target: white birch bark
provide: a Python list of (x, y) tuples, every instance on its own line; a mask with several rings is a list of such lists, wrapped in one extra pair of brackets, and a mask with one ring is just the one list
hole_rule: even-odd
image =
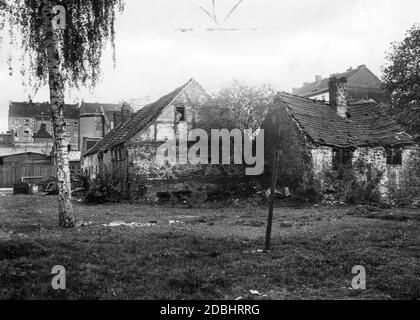
[(73, 209), (71, 201), (71, 186), (68, 151), (68, 138), (65, 131), (64, 112), (64, 82), (60, 70), (60, 64), (58, 50), (57, 38), (52, 26), (52, 4), (51, 0), (42, 0), (43, 25), (44, 26), (46, 46), (48, 57), (50, 101), (52, 109), (52, 115), (54, 134), (54, 150), (57, 169), (58, 197), (59, 221), (59, 226), (63, 228), (74, 228), (74, 218)]

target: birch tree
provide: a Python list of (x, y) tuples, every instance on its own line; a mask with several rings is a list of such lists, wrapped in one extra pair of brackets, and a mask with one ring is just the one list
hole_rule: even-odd
[[(11, 46), (21, 51), (21, 72), (25, 84), (36, 92), (41, 86), (48, 85), (50, 96), (54, 137), (54, 147), (57, 169), (59, 226), (65, 228), (74, 228), (75, 220), (71, 200), (71, 189), (68, 150), (68, 136), (66, 132), (64, 117), (64, 96), (66, 88), (94, 87), (100, 79), (100, 64), (105, 45), (109, 42), (112, 47), (115, 66), (114, 24), (116, 13), (123, 11), (123, 0), (64, 0), (60, 1), (52, 0), (0, 0), (1, 15), (9, 26), (7, 34)], [(8, 61), (12, 61), (14, 57), (10, 55)], [(8, 68), (12, 71), (12, 63)]]

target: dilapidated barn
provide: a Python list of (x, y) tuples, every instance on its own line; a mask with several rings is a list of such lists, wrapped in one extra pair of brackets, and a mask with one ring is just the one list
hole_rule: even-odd
[[(394, 191), (403, 188), (410, 178), (410, 170), (420, 159), (420, 152), (413, 140), (386, 112), (387, 107), (384, 103), (379, 104), (372, 100), (364, 101), (348, 101), (346, 91), (346, 78), (331, 78), (329, 83), (331, 103), (327, 103), (286, 93), (279, 93), (264, 123), (266, 147), (266, 160), (271, 159), (272, 141), (278, 141), (287, 122), (283, 121), (285, 117), (291, 119), (292, 126), (295, 131), (294, 133), (300, 144), (307, 152), (310, 163), (310, 169), (314, 176), (322, 183), (325, 171), (334, 170), (343, 165), (353, 166), (357, 161), (369, 164), (382, 173), (378, 187), (382, 196), (386, 198)], [(277, 148), (281, 150), (285, 143), (277, 143)], [(266, 165), (271, 166), (268, 160)]]
[(134, 180), (142, 176), (151, 179), (165, 174), (164, 169), (156, 163), (155, 155), (158, 147), (166, 141), (176, 139), (180, 126), (187, 126), (188, 130), (195, 126), (197, 119), (197, 108), (209, 101), (210, 97), (196, 81), (191, 78), (187, 83), (161, 98), (155, 102), (146, 106), (132, 115), (130, 119), (120, 124), (105, 137), (83, 155), (82, 160), (82, 170), (89, 172), (90, 178), (95, 178), (99, 172), (107, 171), (118, 177), (119, 184), (118, 188), (122, 194), (129, 195), (137, 188)]

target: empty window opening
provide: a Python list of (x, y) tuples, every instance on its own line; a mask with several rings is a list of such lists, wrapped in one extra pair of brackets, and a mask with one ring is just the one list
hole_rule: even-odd
[(176, 107), (176, 121), (177, 123), (181, 121), (185, 121), (185, 107)]
[(390, 148), (386, 150), (387, 157), (386, 162), (389, 165), (402, 165), (402, 150), (397, 148)]
[(341, 168), (339, 167), (347, 166), (351, 166), (352, 162), (352, 158), (353, 154), (352, 150), (346, 149), (334, 149), (333, 152), (333, 157), (332, 162), (334, 171), (335, 170)]

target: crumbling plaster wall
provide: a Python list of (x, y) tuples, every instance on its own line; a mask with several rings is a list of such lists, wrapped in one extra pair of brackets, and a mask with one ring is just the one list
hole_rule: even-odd
[[(384, 199), (390, 197), (394, 191), (403, 188), (410, 178), (411, 178), (408, 173), (414, 161), (420, 161), (420, 152), (419, 148), (413, 147), (405, 147), (402, 151), (402, 165), (391, 165), (386, 163), (386, 150), (382, 147), (365, 147), (361, 148), (357, 148), (353, 153), (352, 163), (355, 164), (357, 160), (361, 160), (365, 163), (370, 164), (376, 169), (382, 173), (382, 177), (380, 182), (379, 189), (381, 194)], [(318, 179), (323, 183), (323, 172), (332, 168), (332, 156), (333, 150), (329, 147), (319, 147), (311, 149), (313, 172)]]
[(313, 172), (316, 177), (320, 177), (322, 180), (322, 173), (332, 168), (332, 148), (328, 147), (318, 147), (316, 148), (312, 148), (310, 149), (312, 158), (312, 162)]
[[(99, 171), (100, 163), (99, 165), (98, 155), (97, 153), (86, 156), (81, 157), (81, 169), (83, 173), (88, 172), (90, 179), (94, 179), (96, 178)], [(111, 170), (112, 162), (111, 152), (109, 151), (105, 153), (103, 153), (103, 162), (105, 170)]]

